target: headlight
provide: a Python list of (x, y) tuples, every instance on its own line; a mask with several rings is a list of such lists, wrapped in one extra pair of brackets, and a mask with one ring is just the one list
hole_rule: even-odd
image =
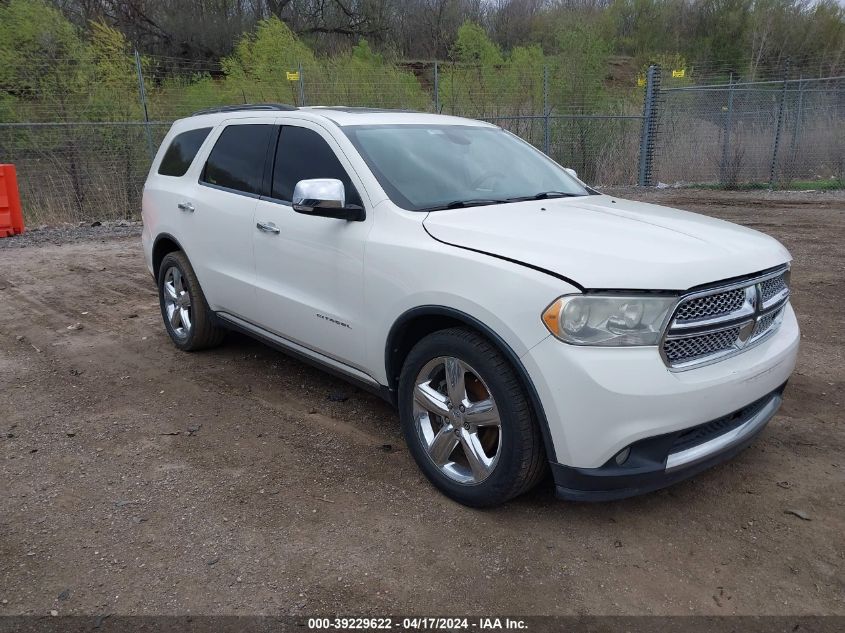
[(667, 320), (676, 302), (677, 297), (590, 295), (568, 295), (555, 300), (542, 314), (542, 320), (551, 333), (565, 342), (578, 345), (611, 346), (644, 346), (657, 345)]

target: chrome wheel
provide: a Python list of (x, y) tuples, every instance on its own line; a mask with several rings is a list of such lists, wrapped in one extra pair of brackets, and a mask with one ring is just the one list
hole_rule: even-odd
[(163, 288), (166, 317), (175, 336), (186, 339), (190, 333), (192, 325), (191, 304), (191, 297), (181, 272), (176, 266), (167, 269), (164, 279)]
[(415, 379), (413, 412), (416, 429), (428, 457), (449, 479), (462, 484), (478, 484), (487, 479), (494, 470), (501, 452), (501, 421), (496, 403), (488, 387), (475, 370), (461, 359), (454, 357), (438, 357), (426, 364)]

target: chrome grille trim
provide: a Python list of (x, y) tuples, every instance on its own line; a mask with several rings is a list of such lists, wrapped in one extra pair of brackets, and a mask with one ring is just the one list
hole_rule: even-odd
[(754, 342), (758, 339), (764, 336), (771, 330), (777, 329), (782, 319), (784, 310), (784, 305), (774, 310), (768, 312), (758, 318), (750, 342)]
[(672, 363), (680, 361), (686, 362), (704, 356), (712, 355), (732, 348), (735, 341), (739, 334), (740, 325), (723, 329), (690, 336), (678, 336), (667, 338), (664, 344), (664, 352), (668, 360)]
[(679, 306), (674, 318), (678, 322), (695, 322), (705, 318), (718, 317), (729, 314), (741, 309), (745, 300), (745, 290), (741, 288), (737, 288), (721, 293), (704, 295), (690, 299)]
[(764, 305), (774, 300), (782, 294), (784, 290), (788, 291), (787, 286), (787, 282), (784, 275), (780, 275), (780, 276), (768, 279), (760, 283), (761, 293)]
[(789, 297), (789, 267), (785, 266), (764, 274), (686, 294), (680, 298), (660, 343), (660, 353), (666, 365), (673, 371), (681, 371), (713, 363), (738, 353), (762, 341), (778, 329)]

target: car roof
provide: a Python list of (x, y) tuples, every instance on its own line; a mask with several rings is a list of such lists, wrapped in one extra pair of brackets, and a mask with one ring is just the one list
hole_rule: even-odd
[(174, 129), (183, 130), (214, 126), (224, 121), (247, 118), (270, 122), (281, 116), (317, 122), (329, 121), (340, 127), (364, 125), (455, 125), (489, 127), (496, 127), (491, 124), (482, 121), (446, 115), (401, 110), (337, 106), (315, 106), (296, 108), (270, 104), (265, 106), (259, 105), (248, 105), (239, 110), (237, 106), (225, 106), (218, 109), (205, 110), (175, 122)]
[(430, 113), (402, 110), (331, 106), (314, 106), (299, 109), (299, 112), (325, 117), (339, 126), (374, 125), (426, 124), (433, 125), (454, 125), (491, 126), (491, 124), (481, 121), (459, 117)]

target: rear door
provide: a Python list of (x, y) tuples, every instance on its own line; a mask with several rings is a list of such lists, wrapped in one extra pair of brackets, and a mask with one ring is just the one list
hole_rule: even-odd
[(227, 121), (218, 126), (206, 147), (210, 146), (191, 189), (181, 202), (190, 206), (184, 211), (185, 226), (179, 237), (191, 261), (212, 310), (223, 311), (247, 319), (255, 319), (255, 307), (253, 246), (254, 212), (265, 181), (265, 162), (275, 125), (247, 118)]
[[(331, 135), (321, 125), (298, 119), (280, 119), (281, 128), (275, 151), (270, 196), (259, 201), (255, 208), (255, 224), (274, 225), (279, 232), (268, 232), (256, 229), (253, 233), (256, 271), (256, 298), (262, 326), (287, 339), (359, 369), (364, 367), (364, 349), (363, 262), (365, 242), (374, 220), (367, 200), (362, 198), (363, 186), (347, 158)], [(344, 183), (347, 203), (363, 205), (368, 215), (363, 222), (309, 216), (295, 212), (291, 205), (293, 189), (298, 181), (313, 178), (338, 178)]]
[[(193, 192), (200, 168), (195, 163), (202, 163), (204, 158), (198, 157), (215, 127), (209, 126), (189, 129), (183, 122), (178, 122), (164, 140), (159, 152), (162, 156), (160, 162), (154, 163), (144, 186), (142, 206), (145, 232), (148, 230), (156, 232), (149, 235), (149, 240), (165, 234), (179, 241), (183, 231), (190, 230), (191, 226), (184, 210), (186, 201), (193, 196)], [(153, 273), (151, 256), (152, 244), (148, 243), (145, 250), (149, 259), (148, 263)]]

